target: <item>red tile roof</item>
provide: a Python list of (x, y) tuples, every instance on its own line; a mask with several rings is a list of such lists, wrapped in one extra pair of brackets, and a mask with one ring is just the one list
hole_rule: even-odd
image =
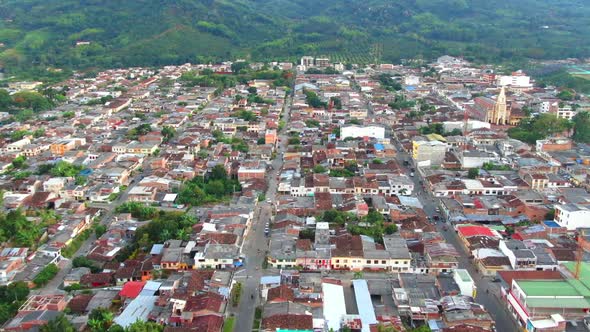
[(262, 325), (263, 329), (272, 330), (280, 329), (303, 330), (313, 330), (313, 322), (312, 315), (281, 314), (277, 314), (263, 319)]
[(490, 228), (483, 226), (461, 226), (463, 227), (458, 227), (458, 232), (464, 237), (479, 236), (483, 236), (493, 237), (497, 236), (492, 231)]
[(120, 296), (128, 298), (136, 298), (139, 294), (143, 288), (145, 286), (146, 282), (132, 281), (130, 282), (125, 283), (122, 289), (119, 293)]

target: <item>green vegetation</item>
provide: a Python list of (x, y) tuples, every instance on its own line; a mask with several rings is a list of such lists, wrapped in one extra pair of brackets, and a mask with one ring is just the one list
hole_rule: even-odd
[(335, 209), (331, 209), (324, 212), (318, 217), (319, 221), (326, 222), (337, 225), (342, 226), (346, 223), (353, 221), (357, 221), (358, 220), (357, 216), (351, 213), (347, 212), (339, 211)]
[(340, 74), (340, 72), (336, 70), (332, 67), (328, 67), (323, 70), (322, 70), (318, 68), (310, 68), (304, 73), (307, 74), (320, 74), (331, 75)]
[(380, 74), (377, 78), (377, 79), (380, 83), (382, 87), (389, 91), (398, 91), (402, 89), (402, 87), (400, 83), (389, 75), (387, 74)]
[(72, 261), (72, 266), (75, 268), (82, 267), (86, 267), (90, 269), (92, 273), (96, 273), (100, 271), (101, 270), (98, 266), (97, 267), (93, 261), (84, 256), (77, 256), (79, 257), (75, 257)]
[(590, 80), (586, 78), (580, 77), (575, 76), (571, 74), (564, 68), (562, 68), (546, 73), (541, 73), (538, 75), (540, 86), (549, 85), (560, 87), (563, 87), (575, 90), (575, 91), (588, 94), (590, 91)]
[[(351, 223), (347, 228), (350, 233), (354, 235), (366, 235), (374, 238), (375, 241), (382, 244), (383, 242), (383, 234), (386, 233), (386, 229), (384, 227), (384, 216), (379, 212), (375, 210), (371, 209), (366, 216), (361, 219), (361, 220), (365, 225), (362, 226), (357, 223)], [(397, 226), (393, 225), (387, 227), (387, 234), (394, 234), (397, 230)]]
[(6, 286), (0, 286), (0, 324), (3, 324), (14, 316), (17, 312), (19, 308), (24, 302), (27, 298), (29, 294), (29, 288), (26, 283), (19, 281)]
[(58, 274), (59, 270), (58, 266), (57, 265), (52, 263), (48, 265), (40, 271), (37, 275), (33, 280), (33, 282), (37, 288), (38, 288), (42, 287), (48, 283)]
[(406, 99), (405, 95), (399, 94), (397, 96), (396, 94), (394, 101), (388, 104), (388, 106), (395, 110), (398, 110), (415, 107), (416, 103), (417, 102), (406, 100)]
[(327, 170), (324, 166), (320, 165), (315, 165), (313, 168), (313, 172), (316, 173), (326, 173), (327, 171)]
[(129, 130), (126, 134), (127, 138), (135, 140), (137, 140), (139, 136), (142, 136), (147, 134), (152, 131), (151, 125), (149, 124), (142, 124), (138, 126)]
[(61, 314), (52, 320), (51, 320), (46, 324), (41, 326), (40, 329), (41, 332), (76, 332), (77, 330), (73, 324), (67, 319), (64, 313)]
[(144, 220), (148, 220), (152, 219), (158, 215), (158, 211), (156, 208), (137, 202), (125, 202), (116, 208), (115, 211), (118, 213), (130, 213), (133, 217), (138, 219), (142, 221)]
[(91, 332), (107, 331), (113, 324), (114, 317), (113, 313), (106, 308), (96, 308), (91, 311), (88, 318), (88, 325)]
[[(328, 56), (334, 61), (349, 63), (391, 62), (415, 58), (430, 59), (444, 54), (459, 55), (485, 62), (518, 61), (526, 58), (549, 59), (572, 57), (584, 58), (590, 54), (589, 46), (581, 42), (590, 32), (589, 28), (582, 24), (590, 15), (590, 9), (573, 0), (553, 1), (526, 0), (507, 2), (499, 6), (493, 2), (481, 0), (466, 0), (398, 1), (372, 0), (368, 2), (329, 0), (320, 2), (308, 0), (226, 1), (185, 1), (143, 2), (106, 0), (100, 2), (21, 0), (5, 0), (0, 5), (0, 12), (5, 19), (0, 26), (0, 41), (6, 45), (0, 53), (0, 60), (5, 68), (24, 77), (35, 77), (54, 81), (69, 74), (69, 70), (55, 71), (52, 67), (77, 68), (180, 64), (190, 61), (203, 63), (242, 56), (253, 60), (276, 59), (292, 59), (306, 54)], [(234, 68), (239, 73), (249, 68), (245, 62)], [(76, 41), (89, 41), (89, 45), (76, 45)]]
[(477, 168), (472, 168), (468, 170), (468, 178), (471, 179), (476, 179), (479, 175), (479, 169)]
[(577, 142), (590, 143), (590, 113), (585, 111), (584, 112), (580, 112), (576, 114), (572, 120), (573, 124), (574, 133), (572, 138)]
[(39, 166), (37, 170), (37, 174), (41, 175), (45, 174), (49, 174), (56, 177), (76, 177), (85, 167), (78, 165), (74, 165), (65, 161), (59, 161), (54, 164), (43, 164)]
[(306, 103), (310, 106), (316, 108), (327, 108), (328, 104), (320, 99), (316, 93), (312, 91), (304, 90), (304, 94), (306, 95)]
[(34, 247), (38, 244), (38, 240), (42, 234), (44, 225), (42, 223), (30, 222), (20, 209), (10, 211), (5, 214), (0, 212), (0, 242), (10, 241), (15, 247)]
[(173, 127), (169, 126), (163, 126), (162, 131), (161, 129), (161, 134), (163, 137), (163, 141), (164, 143), (168, 143), (176, 134), (176, 130)]
[(69, 245), (62, 249), (62, 256), (66, 257), (67, 258), (71, 258), (80, 248), (83, 243), (89, 238), (93, 231), (93, 229), (86, 229), (79, 234), (73, 239)]
[(235, 323), (235, 317), (233, 316), (231, 316), (226, 319), (225, 319), (223, 327), (223, 332), (233, 332)]
[(508, 171), (512, 169), (509, 165), (498, 165), (492, 162), (486, 162), (482, 165), (482, 169), (486, 170), (487, 171)]
[(231, 179), (222, 165), (216, 165), (212, 170), (210, 174), (204, 178), (200, 176), (195, 177), (191, 180), (186, 182), (181, 189), (178, 195), (178, 202), (181, 204), (188, 204), (192, 206), (197, 206), (210, 203), (220, 202), (226, 199), (234, 193), (240, 191), (241, 187), (239, 183), (236, 179)]
[(149, 251), (154, 243), (162, 243), (171, 239), (178, 239), (188, 241), (192, 232), (192, 227), (198, 221), (192, 216), (183, 212), (172, 212), (159, 210), (149, 223), (138, 228), (135, 234), (133, 243), (123, 249), (117, 258), (122, 261), (130, 257), (134, 257), (137, 253)]
[(350, 170), (346, 168), (342, 169), (330, 169), (330, 171), (329, 175), (332, 177), (353, 177), (355, 176), (355, 172)]
[(242, 285), (240, 282), (236, 282), (233, 287), (231, 291), (230, 297), (231, 299), (231, 303), (233, 307), (237, 307), (240, 301), (240, 300), (242, 293)]
[(428, 125), (429, 126), (419, 128), (419, 132), (423, 135), (434, 134), (438, 134), (444, 136), (458, 136), (462, 135), (462, 134), (461, 130), (456, 128), (449, 132), (445, 131), (442, 123), (432, 123)]
[(558, 133), (560, 133), (571, 128), (571, 123), (566, 119), (559, 118), (553, 114), (545, 113), (533, 118), (523, 119), (517, 127), (510, 128), (508, 131), (508, 135), (512, 138), (531, 144), (535, 144), (536, 141)]

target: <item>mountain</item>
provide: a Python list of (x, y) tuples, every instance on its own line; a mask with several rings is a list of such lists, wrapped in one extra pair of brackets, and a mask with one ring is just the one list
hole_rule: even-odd
[(392, 62), (419, 56), (428, 59), (444, 54), (461, 55), (475, 60), (497, 62), (529, 58), (540, 59), (590, 56), (590, 27), (585, 22), (590, 22), (590, 6), (583, 0), (524, 0), (502, 1), (474, 0), (191, 0), (3, 0), (0, 5), (0, 63), (10, 72), (48, 66), (75, 68), (173, 64), (244, 57), (255, 60), (274, 59), (294, 60), (303, 54), (326, 55), (337, 61), (366, 63), (379, 61)]

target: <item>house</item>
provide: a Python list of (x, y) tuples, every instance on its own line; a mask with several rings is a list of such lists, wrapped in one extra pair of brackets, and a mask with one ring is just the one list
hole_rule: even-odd
[(279, 303), (266, 303), (263, 307), (261, 330), (267, 332), (273, 332), (279, 330), (313, 331), (313, 316), (307, 307), (301, 304), (292, 302), (283, 302)]
[(554, 220), (559, 226), (567, 228), (568, 231), (574, 231), (579, 228), (590, 227), (590, 209), (588, 206), (579, 204), (570, 203), (568, 204), (555, 204), (555, 213)]

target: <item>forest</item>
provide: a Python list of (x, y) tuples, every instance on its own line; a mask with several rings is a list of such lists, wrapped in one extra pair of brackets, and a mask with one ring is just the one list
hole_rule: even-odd
[(65, 75), (69, 69), (174, 64), (216, 61), (239, 57), (252, 60), (282, 59), (293, 60), (304, 54), (329, 56), (333, 60), (348, 63), (395, 62), (404, 59), (422, 58), (428, 60), (444, 54), (459, 55), (480, 62), (512, 62), (527, 59), (582, 58), (590, 55), (590, 26), (580, 23), (590, 21), (590, 7), (582, 0), (526, 0), (497, 2), (480, 0), (328, 0), (321, 1), (301, 0), (143, 0), (139, 1), (97, 0), (5, 0), (0, 3), (0, 64), (6, 73), (32, 77)]

